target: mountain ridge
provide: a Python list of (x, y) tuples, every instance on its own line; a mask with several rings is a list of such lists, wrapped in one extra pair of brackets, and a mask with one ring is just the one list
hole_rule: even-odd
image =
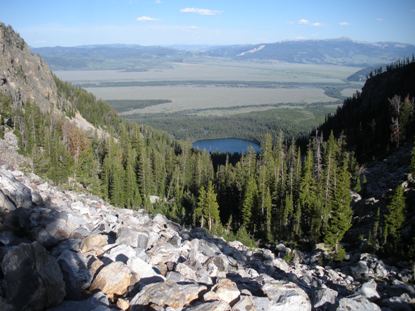
[[(390, 42), (382, 42), (370, 43), (354, 41), (349, 39), (340, 38), (338, 39), (316, 40), (299, 40), (268, 43), (238, 45), (214, 46), (193, 50), (177, 49), (171, 46), (115, 45), (95, 45), (89, 46), (55, 47), (34, 48), (33, 50), (43, 56), (53, 69), (86, 69), (90, 68), (99, 69), (121, 69), (130, 70), (142, 68), (152, 60), (157, 60), (163, 63), (170, 62), (180, 62), (205, 57), (217, 57), (245, 61), (278, 61), (292, 63), (348, 65), (364, 67), (389, 63), (404, 57), (409, 57), (415, 54), (415, 45)], [(114, 64), (115, 60), (121, 57), (131, 57), (125, 64)], [(107, 63), (99, 65), (93, 58), (97, 58)], [(255, 52), (246, 53), (255, 49)]]

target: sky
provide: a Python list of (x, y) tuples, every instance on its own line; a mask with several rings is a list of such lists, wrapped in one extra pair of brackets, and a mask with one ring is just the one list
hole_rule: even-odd
[(116, 43), (150, 45), (218, 45), (273, 42), (287, 40), (324, 39), (346, 37), (354, 40), (367, 42), (390, 41), (415, 44), (415, 0), (192, 0), (0, 0), (0, 21), (10, 25), (32, 46), (70, 46), (92, 44), (112, 44)]

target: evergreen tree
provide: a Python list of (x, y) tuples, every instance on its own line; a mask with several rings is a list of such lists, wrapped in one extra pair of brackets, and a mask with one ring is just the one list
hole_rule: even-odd
[(267, 187), (264, 199), (265, 219), (265, 239), (270, 242), (273, 240), (272, 229), (272, 199), (270, 191), (271, 190)]
[(199, 194), (196, 209), (194, 210), (193, 217), (193, 224), (195, 225), (200, 222), (200, 225), (203, 229), (205, 220), (204, 216), (206, 208), (206, 194), (207, 194), (205, 189), (203, 185), (199, 190)]
[[(400, 184), (396, 189), (387, 208), (387, 211), (384, 219), (384, 223), (383, 236), (385, 248), (396, 249), (398, 243), (400, 239), (400, 231), (405, 219), (405, 202), (404, 189)], [(386, 245), (386, 243), (390, 243), (390, 245)]]
[(255, 181), (253, 177), (251, 177), (253, 176), (249, 177), (246, 184), (242, 208), (242, 226), (243, 226), (249, 231), (252, 219), (252, 210), (253, 210), (256, 198), (257, 190), (257, 186)]
[(341, 169), (339, 172), (335, 192), (335, 196), (330, 215), (324, 241), (330, 245), (335, 246), (337, 251), (339, 242), (340, 242), (344, 235), (349, 229), (352, 223), (352, 216), (350, 188), (350, 174), (348, 169), (349, 165), (349, 158), (347, 154), (345, 154)]
[(206, 195), (206, 206), (205, 215), (207, 219), (208, 223), (208, 228), (210, 232), (214, 226), (217, 225), (221, 225), (220, 218), (219, 210), (219, 206), (217, 202), (217, 196), (211, 182), (209, 182), (208, 185)]
[(317, 242), (320, 237), (321, 215), (321, 206), (317, 196), (317, 186), (313, 174), (313, 152), (311, 146), (309, 146), (305, 160), (303, 170), (302, 181), (301, 179), (300, 185), (299, 202), (301, 206), (303, 220), (305, 232), (309, 232), (309, 237), (313, 242)]
[(138, 208), (142, 204), (142, 200), (139, 192), (134, 166), (135, 168), (135, 159), (136, 157), (133, 149), (128, 145), (127, 150), (125, 169), (124, 186), (125, 207), (130, 208)]

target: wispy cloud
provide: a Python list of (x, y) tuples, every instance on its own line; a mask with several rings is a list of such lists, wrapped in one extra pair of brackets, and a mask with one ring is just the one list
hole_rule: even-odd
[(163, 2), (160, 0), (155, 0), (156, 5), (157, 4), (161, 4)]
[(383, 22), (384, 20), (384, 18), (380, 17), (376, 18), (376, 21), (379, 22)]
[(195, 8), (187, 7), (189, 8), (184, 8), (180, 10), (183, 13), (188, 13), (201, 15), (206, 16), (212, 16), (221, 14), (223, 11), (209, 9), (203, 8)]
[(308, 19), (304, 18), (299, 19), (296, 23), (296, 24), (301, 25), (311, 26), (315, 27), (319, 27), (323, 25), (322, 23), (318, 21), (312, 22)]
[(140, 22), (151, 22), (158, 21), (158, 19), (153, 17), (147, 16), (138, 16), (136, 20)]
[(343, 22), (339, 22), (339, 26), (344, 27), (350, 26), (350, 23), (346, 21), (341, 21)]

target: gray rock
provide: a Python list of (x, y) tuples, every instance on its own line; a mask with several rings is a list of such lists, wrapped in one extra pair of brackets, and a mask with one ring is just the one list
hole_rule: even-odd
[(85, 292), (89, 287), (91, 283), (92, 279), (92, 275), (87, 267), (87, 262), (85, 257), (80, 253), (76, 253), (70, 250), (64, 250), (60, 255), (57, 260), (61, 268), (66, 286), (67, 299), (72, 299), (77, 300), (81, 299), (85, 297)]
[(136, 257), (132, 257), (134, 258), (130, 258), (127, 262), (127, 265), (135, 276), (137, 281), (144, 278), (158, 277), (165, 278), (159, 274), (154, 270), (152, 266), (140, 258)]
[(200, 293), (206, 289), (206, 287), (195, 284), (189, 284), (181, 285), (167, 280), (166, 282), (150, 284), (144, 287), (130, 302), (130, 306), (132, 306), (132, 310), (140, 310), (143, 306), (154, 305), (162, 307), (170, 307), (178, 309), (182, 308), (198, 298)]
[(351, 267), (351, 271), (353, 275), (354, 278), (359, 279), (367, 279), (369, 275), (369, 268), (366, 261), (362, 261), (361, 259), (355, 266)]
[(205, 293), (203, 297), (205, 301), (214, 300), (221, 300), (226, 302), (229, 304), (236, 301), (240, 295), (240, 292), (236, 284), (232, 281), (228, 279), (220, 279), (212, 288), (209, 292)]
[(295, 284), (290, 282), (278, 280), (274, 280), (270, 281), (267, 280), (262, 287), (263, 291), (272, 302), (273, 310), (302, 310), (307, 311), (311, 310), (311, 305), (310, 300), (307, 294), (299, 287)]
[(376, 283), (373, 279), (363, 284), (359, 290), (359, 293), (363, 295), (365, 297), (369, 299), (376, 299), (380, 298), (380, 296), (377, 291), (377, 285)]
[(415, 304), (415, 299), (411, 299), (408, 294), (402, 294), (401, 296), (397, 297), (391, 297), (387, 299), (382, 300), (382, 307), (387, 307), (383, 309), (388, 310), (386, 308), (389, 308), (390, 310), (399, 311), (413, 311), (413, 307)]
[(35, 242), (31, 244), (21, 244), (10, 249), (2, 260), (2, 269), (4, 276), (4, 283), (7, 300), (18, 309), (42, 310), (48, 307), (54, 306), (62, 302), (65, 296), (65, 284), (63, 280), (63, 275), (55, 258), (49, 255), (39, 243)]
[(104, 255), (104, 257), (112, 261), (119, 261), (125, 263), (131, 258), (132, 258), (136, 257), (137, 253), (135, 249), (130, 246), (129, 246), (122, 244), (114, 247), (108, 250)]
[(229, 311), (232, 309), (231, 308), (226, 302), (222, 301), (211, 301), (213, 302), (208, 302), (199, 304), (185, 309), (185, 311)]
[(87, 299), (82, 300), (78, 301), (67, 300), (58, 306), (47, 310), (50, 311), (75, 311), (73, 310), (80, 311), (109, 311), (114, 310), (109, 307), (109, 302), (107, 297), (102, 292), (98, 292), (93, 295)]
[(10, 172), (0, 168), (0, 190), (4, 195), (6, 197), (18, 208), (22, 207), (23, 208), (30, 208), (32, 205), (32, 191), (27, 187), (16, 179)]
[(125, 244), (134, 248), (147, 249), (147, 246), (149, 238), (147, 233), (145, 232), (139, 232), (130, 228), (126, 227), (121, 227), (119, 231), (118, 232), (116, 244)]
[(31, 190), (23, 184), (16, 179), (10, 172), (0, 168), (0, 190), (9, 201), (13, 203), (16, 208), (30, 208), (32, 205), (32, 197)]
[(313, 293), (313, 302), (314, 308), (318, 308), (324, 306), (335, 304), (338, 294), (335, 290), (325, 287), (318, 289)]
[(16, 207), (12, 201), (0, 191), (0, 212), (3, 213), (7, 213), (12, 211), (16, 209)]
[(369, 301), (366, 297), (359, 295), (354, 295), (356, 296), (348, 297), (340, 299), (338, 308), (335, 310), (340, 311), (349, 311), (353, 310), (366, 311), (381, 311), (380, 307), (377, 305)]
[(239, 301), (232, 307), (232, 311), (242, 311), (255, 310), (255, 306), (253, 301), (251, 297), (249, 296), (241, 296)]
[(251, 298), (255, 308), (254, 310), (259, 311), (271, 311), (275, 310), (273, 306), (271, 306), (271, 301), (266, 297), (262, 297), (252, 296)]

